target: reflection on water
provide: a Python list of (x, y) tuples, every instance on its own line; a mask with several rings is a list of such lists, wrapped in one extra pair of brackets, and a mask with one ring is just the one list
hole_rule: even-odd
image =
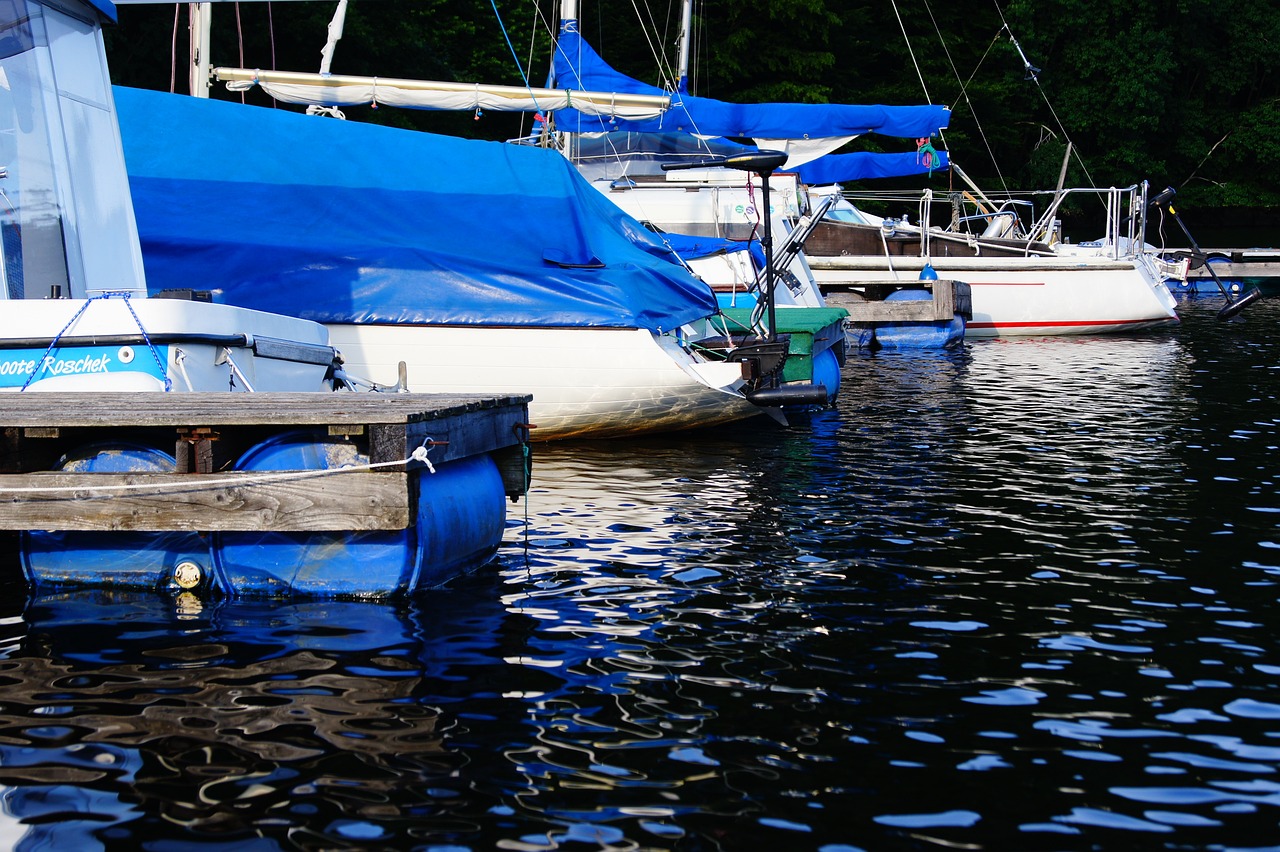
[(1280, 656), (1275, 643), (1280, 565), (1280, 305), (1260, 302), (1244, 324), (1216, 324), (1211, 304), (1173, 330), (1144, 337), (973, 342), (957, 352), (862, 355), (847, 364), (841, 407), (787, 432), (753, 424), (717, 434), (539, 447), (532, 494), (516, 508), (499, 562), (449, 589), (401, 604), (205, 602), (147, 596), (68, 595), (13, 604), (0, 620), (0, 841), (21, 848), (167, 848), (179, 844), (274, 849), (898, 849), (1263, 848), (1280, 838)]

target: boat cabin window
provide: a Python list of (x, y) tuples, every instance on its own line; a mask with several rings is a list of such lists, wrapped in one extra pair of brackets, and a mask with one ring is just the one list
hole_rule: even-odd
[(2, 252), (0, 297), (38, 299), (63, 297), (78, 298), (106, 290), (144, 291), (142, 268), (118, 127), (112, 103), (101, 32), (95, 9), (75, 0), (60, 0), (55, 7), (30, 0), (0, 0), (0, 248)]

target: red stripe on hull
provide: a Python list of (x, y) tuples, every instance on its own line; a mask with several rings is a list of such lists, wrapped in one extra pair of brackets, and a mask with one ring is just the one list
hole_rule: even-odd
[(1134, 320), (1100, 320), (1008, 322), (967, 322), (967, 328), (977, 329), (982, 328), (1041, 328), (1095, 326), (1114, 326), (1164, 324), (1174, 324), (1179, 322), (1177, 317)]

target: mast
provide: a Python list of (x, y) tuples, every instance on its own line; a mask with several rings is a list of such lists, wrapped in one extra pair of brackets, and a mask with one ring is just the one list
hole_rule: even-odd
[(692, 23), (692, 10), (693, 0), (682, 0), (682, 12), (678, 59), (678, 75), (677, 87), (678, 91), (689, 93), (688, 84), (691, 49)]
[(342, 37), (348, 3), (348, 0), (340, 0), (333, 18), (328, 25), (327, 34), (327, 41), (321, 52), (322, 58), (319, 73), (323, 75), (329, 75), (333, 56), (337, 43)]
[(212, 2), (193, 2), (188, 4), (189, 12), (189, 38), (191, 62), (189, 82), (190, 95), (207, 98), (209, 94), (210, 48), (211, 10)]

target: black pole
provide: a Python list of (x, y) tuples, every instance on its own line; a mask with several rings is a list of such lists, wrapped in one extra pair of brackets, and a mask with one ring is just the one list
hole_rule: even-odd
[(764, 232), (761, 240), (766, 259), (764, 294), (767, 320), (767, 340), (777, 339), (775, 288), (775, 276), (771, 226), (770, 188), (769, 175), (787, 161), (787, 155), (781, 151), (761, 150), (697, 163), (665, 163), (660, 167), (664, 170), (701, 168), (711, 166), (720, 166), (755, 173), (761, 178), (764, 221)]
[(1177, 191), (1172, 187), (1168, 187), (1153, 198), (1149, 204), (1159, 207), (1173, 217), (1186, 237), (1193, 252), (1193, 257), (1201, 261), (1228, 304), (1216, 315), (1219, 321), (1229, 320), (1237, 315), (1247, 306), (1261, 297), (1261, 291), (1255, 287), (1234, 300), (1227, 287), (1217, 274), (1212, 265), (1172, 205), (1172, 201)]

